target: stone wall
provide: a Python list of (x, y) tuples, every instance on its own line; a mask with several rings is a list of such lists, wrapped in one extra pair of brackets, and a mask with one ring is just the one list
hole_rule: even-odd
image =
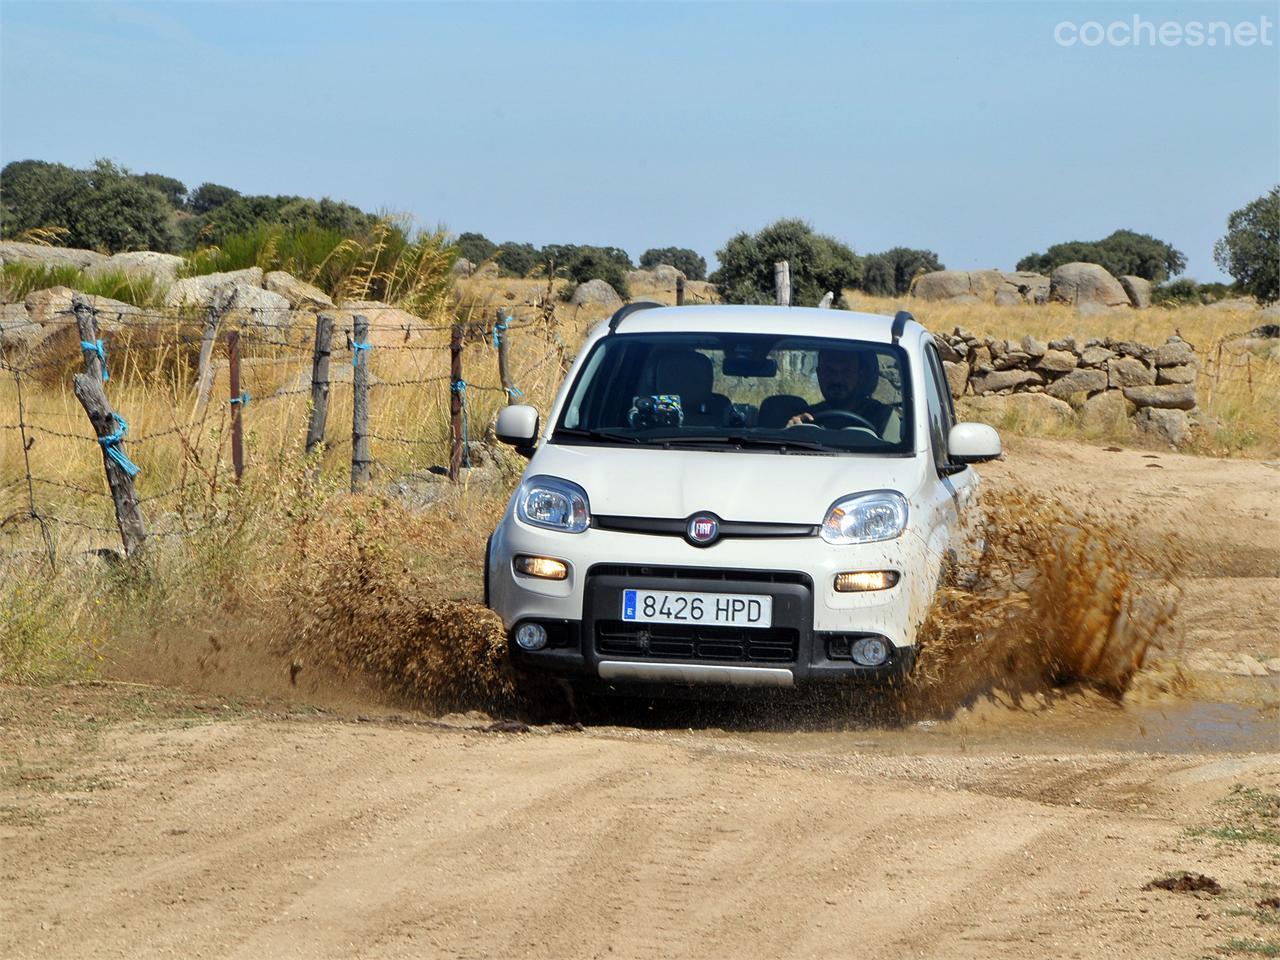
[(953, 396), (964, 401), (972, 416), (998, 418), (1015, 411), (1102, 425), (1128, 417), (1139, 432), (1177, 447), (1187, 442), (1200, 420), (1195, 390), (1199, 361), (1191, 344), (1174, 335), (1160, 346), (1110, 338), (1077, 342), (1073, 336), (1044, 342), (1029, 335), (1018, 341), (981, 338), (957, 326), (952, 334), (935, 336)]

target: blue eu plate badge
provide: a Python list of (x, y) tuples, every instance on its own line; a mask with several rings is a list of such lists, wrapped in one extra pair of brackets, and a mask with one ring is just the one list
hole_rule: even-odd
[(625, 590), (623, 602), (623, 620), (634, 620), (636, 617), (636, 608), (637, 604), (636, 597), (636, 590)]

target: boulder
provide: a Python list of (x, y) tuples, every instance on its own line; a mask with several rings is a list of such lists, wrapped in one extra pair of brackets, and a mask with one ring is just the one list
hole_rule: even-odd
[[(72, 298), (77, 292), (63, 285), (38, 291), (32, 291), (25, 299), (24, 306), (29, 321), (41, 325), (74, 326), (75, 320), (72, 308)], [(120, 317), (140, 314), (140, 309), (133, 305), (105, 297), (87, 296), (88, 301), (98, 313), (99, 329), (110, 329)]]
[(1016, 290), (1025, 301), (1031, 303), (1044, 303), (1048, 298), (1051, 285), (1050, 278), (1038, 273), (1026, 271), (1017, 271), (1010, 273), (1004, 273), (1004, 279), (1006, 284)]
[(961, 304), (979, 304), (983, 302), (981, 298), (973, 294), (964, 294), (951, 298), (946, 302)]
[(655, 281), (664, 284), (675, 284), (678, 279), (685, 278), (684, 273), (671, 265), (665, 264), (660, 264), (652, 268), (651, 272)]
[(1074, 353), (1068, 351), (1050, 350), (1045, 352), (1036, 364), (1036, 368), (1042, 370), (1054, 373), (1067, 373), (1077, 368), (1078, 358)]
[(1180, 384), (1195, 383), (1197, 375), (1197, 366), (1193, 364), (1186, 364), (1181, 366), (1167, 367), (1159, 367), (1156, 371), (1156, 384)]
[(21, 350), (33, 346), (38, 342), (42, 327), (31, 321), (24, 303), (0, 303), (0, 351)]
[(634, 288), (639, 287), (647, 287), (652, 286), (656, 283), (656, 279), (653, 273), (646, 269), (635, 269), (627, 271), (626, 278), (628, 285)]
[(336, 316), (335, 336), (349, 339), (353, 331), (354, 315), (363, 314), (370, 323), (368, 339), (375, 347), (397, 345), (424, 336), (426, 323), (423, 319), (401, 309), (379, 301), (347, 301), (342, 303)]
[(1106, 367), (1108, 374), (1110, 387), (1116, 388), (1155, 384), (1155, 374), (1154, 370), (1141, 361), (1130, 357), (1117, 357), (1108, 361)]
[(1166, 385), (1144, 385), (1125, 387), (1123, 393), (1125, 397), (1139, 407), (1154, 407), (1166, 409), (1192, 410), (1196, 404), (1195, 389), (1193, 384), (1170, 384)]
[(1131, 306), (1136, 309), (1145, 309), (1150, 307), (1152, 295), (1152, 285), (1150, 281), (1138, 276), (1124, 275), (1118, 279), (1127, 296)]
[(975, 394), (986, 394), (1025, 386), (1033, 384), (1041, 384), (1045, 381), (1042, 375), (1033, 371), (1011, 369), (1002, 371), (995, 371), (971, 378), (970, 382), (973, 387)]
[(1081, 365), (1088, 367), (1103, 367), (1107, 361), (1117, 356), (1115, 352), (1104, 347), (1096, 346), (1086, 346), (1080, 353)]
[(288, 315), (291, 309), (290, 302), (284, 296), (257, 286), (237, 282), (218, 289), (221, 294), (234, 295), (231, 307), (232, 312), (246, 314), (250, 322), (269, 325), (286, 325), (289, 319)]
[(256, 266), (240, 270), (220, 273), (214, 273), (180, 280), (173, 284), (166, 297), (166, 305), (171, 306), (196, 305), (201, 306), (209, 304), (218, 288), (232, 284), (241, 284), (261, 289), (263, 281), (263, 271)]
[(1072, 335), (1067, 337), (1059, 338), (1049, 341), (1048, 345), (1048, 349), (1055, 350), (1070, 351), (1068, 352), (1078, 353), (1076, 340)]
[(1126, 399), (1120, 390), (1105, 390), (1087, 398), (1080, 409), (1079, 417), (1081, 425), (1087, 429), (1109, 432), (1126, 425), (1132, 405)]
[(475, 265), (468, 259), (460, 257), (453, 264), (450, 269), (451, 274), (457, 276), (469, 277), (475, 272)]
[(86, 271), (87, 276), (100, 276), (110, 274), (122, 274), (130, 278), (143, 278), (152, 280), (164, 286), (169, 286), (177, 281), (179, 272), (186, 264), (186, 260), (180, 256), (149, 251), (119, 253), (91, 265)]
[(320, 289), (284, 271), (271, 271), (264, 276), (263, 286), (267, 291), (282, 296), (290, 306), (297, 308), (334, 308), (334, 301)]
[(950, 343), (947, 339), (941, 336), (934, 336), (934, 342), (940, 357), (944, 362), (959, 362), (965, 359), (967, 352), (957, 348)]
[(1019, 306), (1025, 303), (1023, 297), (1019, 294), (1013, 291), (1005, 289), (999, 289), (994, 295), (994, 304), (997, 306)]
[(473, 272), (472, 276), (477, 278), (490, 279), (499, 277), (501, 272), (497, 264), (493, 261), (489, 261), (476, 268)]
[(1156, 367), (1164, 367), (1181, 366), (1195, 362), (1195, 351), (1190, 344), (1176, 337), (1171, 337), (1166, 343), (1155, 349), (1153, 359)]
[(944, 370), (952, 396), (958, 398), (963, 395), (968, 381), (970, 370), (967, 363), (944, 360), (943, 364)]
[(1045, 389), (1046, 393), (1058, 399), (1066, 400), (1075, 395), (1082, 393), (1090, 395), (1106, 390), (1108, 385), (1108, 374), (1103, 370), (1088, 368), (1077, 368), (1049, 384)]
[(623, 302), (619, 294), (605, 281), (597, 278), (580, 283), (576, 288), (569, 302), (579, 306), (588, 305), (601, 305), (609, 307), (620, 307)]
[(1095, 304), (1105, 307), (1127, 305), (1130, 299), (1118, 281), (1101, 266), (1089, 263), (1075, 262), (1059, 266), (1051, 275), (1050, 298), (1077, 305), (1086, 304)]
[(92, 251), (16, 241), (1, 241), (0, 246), (0, 260), (6, 263), (14, 262), (27, 263), (51, 268), (69, 266), (80, 270), (84, 270), (108, 259), (106, 255)]
[(1139, 410), (1134, 419), (1134, 424), (1140, 433), (1176, 448), (1184, 445), (1192, 439), (1192, 432), (1187, 413), (1181, 409), (1166, 409), (1151, 407), (1146, 407)]
[(1000, 270), (990, 269), (968, 272), (969, 292), (983, 300), (990, 300), (994, 298), (995, 294), (1005, 288), (1006, 283), (1004, 274)]
[(972, 293), (968, 271), (942, 270), (924, 274), (915, 281), (912, 287), (913, 296), (929, 301), (944, 301)]

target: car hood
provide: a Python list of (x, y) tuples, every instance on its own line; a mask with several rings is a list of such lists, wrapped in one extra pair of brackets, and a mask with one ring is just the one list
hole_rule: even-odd
[(881, 489), (896, 490), (909, 498), (920, 484), (919, 458), (731, 451), (707, 451), (598, 445), (560, 445), (548, 443), (541, 446), (526, 471), (526, 476), (549, 475), (576, 482), (586, 490), (593, 514), (681, 519), (703, 510), (732, 521), (820, 524), (832, 502), (848, 494)]

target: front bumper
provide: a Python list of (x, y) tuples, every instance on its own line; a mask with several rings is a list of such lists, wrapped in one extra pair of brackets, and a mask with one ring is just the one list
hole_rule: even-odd
[[(727, 541), (702, 549), (673, 538), (594, 529), (574, 536), (533, 529), (507, 516), (492, 537), (486, 568), (486, 602), (502, 617), (510, 637), (523, 622), (546, 625), (551, 641), (546, 648), (531, 653), (510, 642), (512, 660), (518, 669), (616, 685), (715, 685), (727, 687), (791, 687), (826, 681), (892, 681), (909, 671), (915, 660), (915, 627), (932, 594), (905, 571), (923, 569), (908, 539), (864, 546), (834, 547), (814, 537)], [(632, 623), (620, 621), (621, 591), (627, 588), (766, 595), (773, 597), (773, 625), (765, 630)], [(836, 572), (890, 568), (904, 573), (897, 587), (871, 593), (838, 593), (833, 589)], [(569, 575), (562, 581), (541, 580), (515, 573), (511, 559), (518, 554), (554, 557), (569, 563)], [(851, 642), (866, 635), (887, 640), (891, 653), (885, 664), (869, 668), (853, 662), (848, 653)]]

